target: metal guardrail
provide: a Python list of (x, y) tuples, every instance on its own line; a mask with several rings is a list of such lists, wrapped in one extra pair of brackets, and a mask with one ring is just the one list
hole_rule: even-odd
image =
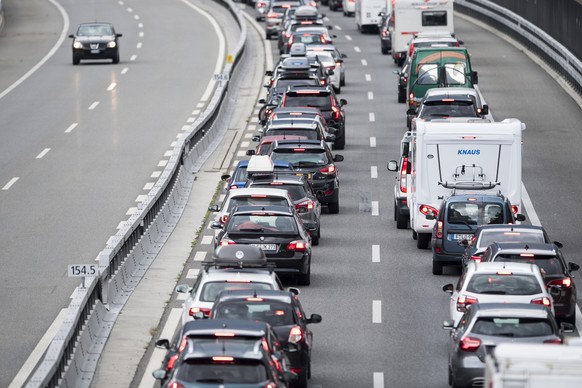
[(555, 68), (564, 78), (568, 80), (575, 90), (582, 95), (582, 61), (578, 58), (564, 46), (541, 29), (532, 23), (520, 16), (488, 0), (455, 0), (455, 6), (458, 11), (472, 15), (484, 16), (496, 26), (501, 28), (506, 32), (524, 42), (531, 50), (540, 55)]
[(211, 100), (204, 111), (178, 141), (160, 177), (143, 202), (116, 235), (112, 236), (98, 256), (100, 276), (85, 279), (84, 287), (80, 286), (74, 292), (64, 320), (36, 369), (27, 382), (26, 387), (88, 387), (94, 374), (97, 363), (116, 318), (137, 284), (155, 258), (181, 214), (194, 180), (193, 173), (198, 171), (212, 144), (220, 140), (219, 136), (226, 130), (229, 115), (232, 111), (235, 100), (229, 93), (229, 86), (236, 91), (246, 59), (245, 50), (247, 28), (238, 8), (231, 0), (213, 0), (229, 10), (241, 31), (240, 37), (232, 53), (233, 61), (225, 65), (223, 72), (229, 74), (229, 81), (218, 82)]

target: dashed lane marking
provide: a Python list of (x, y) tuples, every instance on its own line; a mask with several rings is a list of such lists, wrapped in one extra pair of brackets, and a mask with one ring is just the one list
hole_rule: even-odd
[(17, 177), (14, 177), (1, 189), (4, 190), (8, 190), (21, 178)]
[(370, 146), (371, 148), (375, 148), (376, 146), (376, 137), (370, 137)]
[(195, 261), (204, 261), (205, 257), (206, 259), (207, 252), (205, 251), (197, 251), (193, 259)]
[(377, 166), (371, 166), (371, 177), (372, 179), (376, 179), (378, 176), (378, 171)]
[(372, 208), (371, 213), (372, 216), (378, 216), (379, 214), (379, 202), (377, 201), (372, 201), (371, 204)]
[(52, 148), (45, 148), (44, 150), (39, 153), (36, 157), (36, 159), (40, 159), (44, 157), (51, 149)]
[(203, 236), (201, 241), (201, 245), (209, 245), (211, 244), (213, 240), (213, 236)]
[(381, 301), (379, 300), (373, 300), (372, 305), (372, 322), (375, 323), (382, 323), (381, 303)]
[(372, 245), (372, 262), (375, 263), (379, 263), (380, 261), (380, 246), (378, 245)]

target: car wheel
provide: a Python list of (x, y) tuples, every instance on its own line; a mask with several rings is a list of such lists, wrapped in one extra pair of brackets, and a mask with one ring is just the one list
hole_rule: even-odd
[(338, 214), (339, 212), (339, 202), (334, 202), (336, 203), (328, 203), (328, 207), (330, 215), (331, 214)]
[(407, 128), (410, 129), (411, 125), (412, 117), (409, 115), (407, 115), (406, 124), (407, 124)]
[(294, 387), (301, 388), (307, 388), (308, 386), (308, 372), (306, 371), (301, 371), (303, 372), (299, 373), (297, 381), (293, 384)]
[(427, 249), (429, 245), (432, 235), (429, 233), (417, 233), (417, 248), (420, 249)]
[(336, 139), (333, 144), (334, 151), (336, 149), (343, 150), (345, 147), (345, 134), (344, 137), (340, 138), (336, 138)]
[(398, 67), (402, 67), (403, 63), (404, 65), (405, 58), (399, 58), (396, 63), (397, 63)]
[(398, 103), (405, 103), (406, 101), (406, 94), (404, 93), (400, 93), (399, 91), (398, 96)]
[(386, 48), (382, 47), (381, 50), (381, 51), (383, 55), (387, 55), (389, 54), (389, 50)]
[(270, 40), (271, 39), (271, 35), (270, 34), (266, 34), (266, 40)]
[(396, 213), (396, 223), (397, 229), (406, 229), (408, 226), (408, 219), (407, 217), (403, 215), (397, 210)]
[(340, 81), (340, 86), (337, 87), (333, 86), (334, 91), (336, 94), (340, 94), (341, 92), (341, 83)]
[(574, 313), (569, 317), (565, 318), (562, 320), (563, 322), (571, 324), (575, 326), (576, 324), (576, 311), (574, 311)]
[(306, 286), (310, 285), (310, 262), (309, 265), (308, 270), (306, 274), (301, 274), (297, 275), (297, 281), (298, 285)]
[(413, 240), (417, 240), (418, 236), (417, 232), (414, 230), (412, 230), (412, 236)]
[(394, 202), (394, 208), (393, 217), (394, 221), (397, 221), (398, 219), (398, 210), (396, 202)]
[(319, 227), (315, 235), (313, 236), (312, 237), (312, 245), (316, 246), (319, 245), (320, 233), (320, 229)]
[(342, 76), (340, 82), (340, 86), (345, 86), (345, 76)]
[(448, 372), (448, 382), (449, 386), (453, 384), (453, 378), (452, 371), (449, 365)]
[(114, 64), (118, 64), (120, 61), (119, 51), (117, 51), (113, 57), (112, 59), (112, 63)]
[(80, 62), (80, 58), (78, 56), (74, 55), (73, 54), (72, 60), (72, 64), (74, 65), (78, 65)]
[[(442, 275), (443, 271), (443, 265), (433, 259), (432, 264), (432, 271), (433, 275)], [(450, 375), (449, 379), (451, 380), (452, 377)], [(450, 371), (449, 373), (451, 373)]]

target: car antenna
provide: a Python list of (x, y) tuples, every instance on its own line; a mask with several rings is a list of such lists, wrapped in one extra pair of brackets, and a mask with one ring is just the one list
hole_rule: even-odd
[(257, 291), (258, 290), (254, 289), (253, 296), (255, 298), (257, 298)]
[(529, 250), (529, 245), (526, 244), (524, 248), (524, 249)]

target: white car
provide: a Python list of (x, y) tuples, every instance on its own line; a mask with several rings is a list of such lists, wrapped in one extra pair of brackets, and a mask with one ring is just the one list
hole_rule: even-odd
[(548, 292), (538, 265), (532, 264), (505, 262), (490, 262), (482, 263), (470, 262), (465, 273), (460, 278), (456, 287), (451, 284), (443, 285), (443, 291), (450, 294), (450, 311), (451, 317), (454, 321), (454, 327), (458, 326), (460, 320), (469, 304), (482, 303), (512, 303), (541, 304), (549, 308), (554, 313), (552, 298)]
[(320, 54), (318, 53), (322, 53), (320, 59), (323, 63), (324, 56), (329, 63), (330, 69), (332, 65), (327, 54), (323, 54), (323, 52), (328, 53), (332, 58), (335, 63), (333, 65), (334, 73), (339, 73), (339, 83), (337, 86), (332, 80), (332, 84), (336, 93), (340, 93), (341, 87), (345, 85), (345, 71), (344, 60), (348, 55), (341, 53), (334, 45), (329, 44), (325, 45), (306, 45), (307, 55), (317, 55), (319, 58)]
[(354, 16), (355, 14), (355, 0), (342, 0), (342, 7), (344, 16)]

